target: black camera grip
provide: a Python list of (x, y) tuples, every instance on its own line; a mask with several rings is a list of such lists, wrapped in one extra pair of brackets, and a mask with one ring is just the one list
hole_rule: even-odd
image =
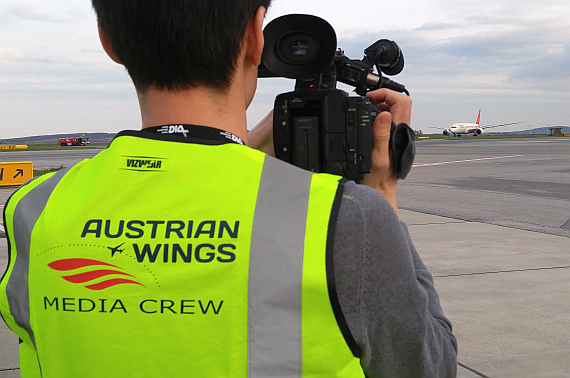
[(410, 171), (415, 157), (415, 132), (405, 123), (401, 123), (397, 125), (392, 121), (392, 125), (390, 139), (390, 150), (392, 154), (394, 171), (399, 179), (405, 179)]

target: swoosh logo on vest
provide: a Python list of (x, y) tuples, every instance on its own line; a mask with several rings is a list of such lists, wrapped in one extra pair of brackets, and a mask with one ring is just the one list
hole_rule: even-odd
[[(139, 282), (132, 280), (137, 277), (122, 271), (118, 270), (123, 268), (111, 264), (96, 260), (79, 258), (72, 258), (53, 261), (47, 265), (57, 271), (71, 272), (88, 267), (90, 270), (84, 272), (62, 276), (66, 281), (77, 284), (81, 284), (88, 283), (84, 286), (91, 290), (101, 290), (118, 285), (125, 284), (134, 284), (146, 287)], [(112, 278), (96, 283), (90, 283), (102, 277), (112, 276), (113, 275), (118, 275), (131, 277), (132, 279), (124, 278)], [(117, 268), (115, 269), (103, 268), (102, 267)]]

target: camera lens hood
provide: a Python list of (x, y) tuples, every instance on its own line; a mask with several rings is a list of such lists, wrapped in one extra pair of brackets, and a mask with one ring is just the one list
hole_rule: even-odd
[(317, 76), (332, 62), (336, 49), (337, 41), (335, 32), (331, 25), (323, 19), (312, 15), (292, 14), (279, 17), (270, 22), (264, 29), (265, 44), (262, 56), (262, 61), (266, 68), (278, 76), (295, 79), (309, 78)]

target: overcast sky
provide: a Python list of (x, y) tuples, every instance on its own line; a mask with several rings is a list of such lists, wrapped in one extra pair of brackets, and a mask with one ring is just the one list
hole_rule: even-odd
[[(393, 79), (406, 85), (414, 99), (412, 128), (432, 132), (428, 127), (447, 127), (456, 122), (474, 122), (481, 108), (481, 124), (524, 122), (520, 125), (508, 127), (508, 131), (551, 125), (570, 125), (570, 2), (563, 0), (530, 1), (526, 0), (469, 0), (405, 0), (382, 2), (273, 0), (266, 22), (284, 14), (303, 13), (318, 15), (331, 23), (337, 34), (338, 44), (351, 59), (362, 59), (363, 50), (378, 39), (387, 38), (399, 43), (405, 57), (405, 70)], [(107, 58), (99, 44), (95, 17), (88, 0), (64, 0), (22, 1), (0, 0), (0, 138), (59, 133), (106, 132), (140, 128), (140, 117), (134, 89), (124, 69)], [(253, 126), (271, 109), (276, 94), (293, 90), (294, 81), (285, 79), (259, 79), (258, 92), (248, 112), (248, 120)]]

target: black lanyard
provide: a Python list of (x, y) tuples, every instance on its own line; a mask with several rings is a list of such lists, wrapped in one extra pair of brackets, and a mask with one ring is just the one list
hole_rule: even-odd
[(183, 124), (176, 124), (172, 125), (167, 125), (148, 127), (141, 130), (143, 132), (166, 135), (169, 135), (181, 141), (189, 141), (186, 139), (192, 139), (199, 138), (197, 139), (216, 140), (226, 142), (230, 142), (243, 145), (245, 144), (242, 139), (230, 132), (211, 127)]

